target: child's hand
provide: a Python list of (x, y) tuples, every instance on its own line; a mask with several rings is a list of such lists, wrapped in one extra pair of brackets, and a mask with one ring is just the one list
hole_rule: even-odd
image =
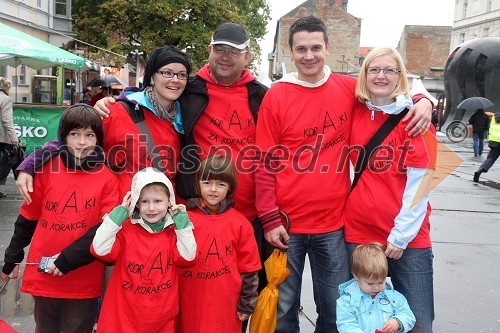
[(238, 317), (240, 321), (244, 321), (249, 319), (250, 316), (246, 314), (244, 314), (238, 311), (237, 313), (237, 317)]
[(397, 320), (393, 318), (390, 318), (383, 326), (380, 330), (381, 333), (397, 333), (398, 329), (399, 331), (399, 326), (400, 326)]
[(179, 204), (181, 205), (173, 205), (169, 210), (175, 225), (175, 229), (177, 230), (181, 230), (186, 228), (190, 226), (192, 224), (191, 223), (187, 214), (185, 205)]
[(128, 191), (125, 195), (123, 199), (123, 201), (121, 205), (127, 208), (128, 209), (130, 205), (131, 201), (131, 191)]
[[(48, 271), (46, 272), (49, 274), (56, 277), (58, 276), (62, 276), (64, 275), (57, 267), (54, 263), (50, 266), (50, 267)], [(59, 258), (57, 257), (61, 254), (59, 253), (57, 254), (52, 256), (52, 258)]]
[(182, 204), (178, 204), (176, 205), (172, 205), (169, 209), (170, 214), (173, 216), (178, 213), (181, 212), (186, 212), (186, 206)]
[(19, 272), (20, 268), (18, 263), (17, 265), (15, 265), (13, 269), (10, 273), (6, 274), (2, 272), (1, 277), (2, 281), (5, 282), (6, 282), (8, 278), (15, 279), (17, 279), (19, 275)]

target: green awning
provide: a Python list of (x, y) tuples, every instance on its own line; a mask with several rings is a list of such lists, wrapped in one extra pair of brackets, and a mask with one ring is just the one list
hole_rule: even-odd
[(36, 70), (47, 68), (54, 66), (61, 66), (76, 70), (86, 68), (84, 59), (76, 55), (59, 48), (4, 24), (0, 23), (0, 66), (8, 65), (14, 67), (22, 64)]

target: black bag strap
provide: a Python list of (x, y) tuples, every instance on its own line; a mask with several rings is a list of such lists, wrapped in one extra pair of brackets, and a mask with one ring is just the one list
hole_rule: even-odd
[(394, 115), (390, 115), (387, 119), (377, 131), (371, 138), (370, 140), (360, 152), (355, 168), (355, 175), (351, 187), (351, 192), (355, 187), (361, 175), (366, 168), (368, 164), (370, 158), (374, 151), (385, 139), (389, 134), (396, 126), (404, 116), (408, 113), (409, 109), (407, 108), (398, 114)]
[(140, 135), (144, 135), (146, 138), (146, 144), (150, 159), (153, 167), (160, 171), (164, 172), (165, 171), (163, 167), (160, 162), (161, 158), (155, 153), (155, 149), (156, 145), (149, 129), (145, 121), (144, 112), (139, 106), (139, 104), (134, 105), (128, 101), (119, 100), (118, 102), (122, 104), (126, 109), (130, 116), (136, 125), (139, 131)]

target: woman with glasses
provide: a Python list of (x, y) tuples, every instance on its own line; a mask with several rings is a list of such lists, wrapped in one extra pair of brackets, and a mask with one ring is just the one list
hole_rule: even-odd
[[(434, 318), (433, 287), (433, 257), (430, 238), (430, 223), (429, 218), (431, 211), (428, 198), (431, 177), (436, 161), (436, 140), (434, 126), (417, 137), (409, 136), (404, 129), (407, 123), (400, 121), (369, 157), (368, 164), (351, 191), (344, 210), (345, 238), (350, 254), (360, 244), (379, 242), (387, 246), (386, 255), (389, 260), (389, 271), (394, 288), (405, 296), (416, 318), (416, 326), (411, 332), (432, 332), (432, 322)], [(361, 103), (353, 112), (353, 129), (351, 133), (350, 157), (353, 164), (366, 152), (365, 147), (375, 133), (389, 117), (393, 117), (412, 106), (406, 71), (401, 56), (394, 48), (375, 48), (367, 56), (361, 68), (356, 88), (356, 95)]]
[[(184, 132), (181, 120), (181, 108), (177, 100), (185, 90), (191, 69), (190, 61), (186, 54), (174, 46), (165, 46), (156, 49), (150, 54), (148, 62), (145, 68), (144, 81), (144, 89), (141, 90), (135, 87), (128, 87), (120, 95), (117, 100), (122, 102), (108, 106), (112, 111), (109, 117), (103, 119), (105, 138), (103, 147), (108, 162), (115, 172), (120, 174), (120, 192), (122, 196), (129, 190), (133, 175), (141, 169), (152, 166), (163, 171), (169, 179), (173, 179), (177, 171), (177, 165), (180, 154), (180, 134)], [(30, 177), (27, 173), (39, 167), (45, 162), (41, 158), (45, 151), (52, 150), (51, 143), (35, 153), (35, 157), (30, 159), (32, 165), (26, 165), (23, 169), (23, 177)], [(27, 202), (32, 201), (29, 196), (23, 195)]]

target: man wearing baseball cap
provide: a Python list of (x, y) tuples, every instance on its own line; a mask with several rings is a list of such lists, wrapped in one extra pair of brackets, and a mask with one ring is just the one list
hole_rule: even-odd
[[(208, 47), (209, 54), (208, 63), (197, 72), (194, 77), (191, 77), (184, 93), (179, 100), (183, 111), (182, 116), (185, 133), (181, 140), (183, 149), (176, 181), (176, 190), (179, 196), (186, 199), (196, 197), (194, 175), (201, 160), (216, 152), (230, 154), (233, 162), (237, 167), (238, 186), (234, 197), (235, 203), (234, 208), (244, 215), (253, 225), (258, 246), (263, 260), (272, 250), (263, 237), (263, 230), (255, 210), (255, 189), (254, 174), (249, 172), (241, 172), (241, 166), (248, 167), (240, 161), (245, 154), (244, 147), (255, 142), (255, 128), (258, 110), (267, 89), (264, 85), (260, 84), (245, 66), (250, 62), (252, 56), (249, 49), (250, 38), (244, 27), (235, 23), (223, 23), (216, 30)], [(261, 269), (258, 282), (257, 277), (250, 274), (243, 274), (242, 279), (253, 279), (253, 285), (260, 290), (266, 285), (265, 271)], [(252, 299), (249, 309), (255, 308), (257, 299)], [(246, 332), (248, 321), (244, 321), (241, 332)], [(189, 281), (180, 277), (180, 283), (189, 283)], [(268, 249), (261, 250), (263, 245), (267, 245)], [(206, 311), (209, 318), (210, 309)]]

